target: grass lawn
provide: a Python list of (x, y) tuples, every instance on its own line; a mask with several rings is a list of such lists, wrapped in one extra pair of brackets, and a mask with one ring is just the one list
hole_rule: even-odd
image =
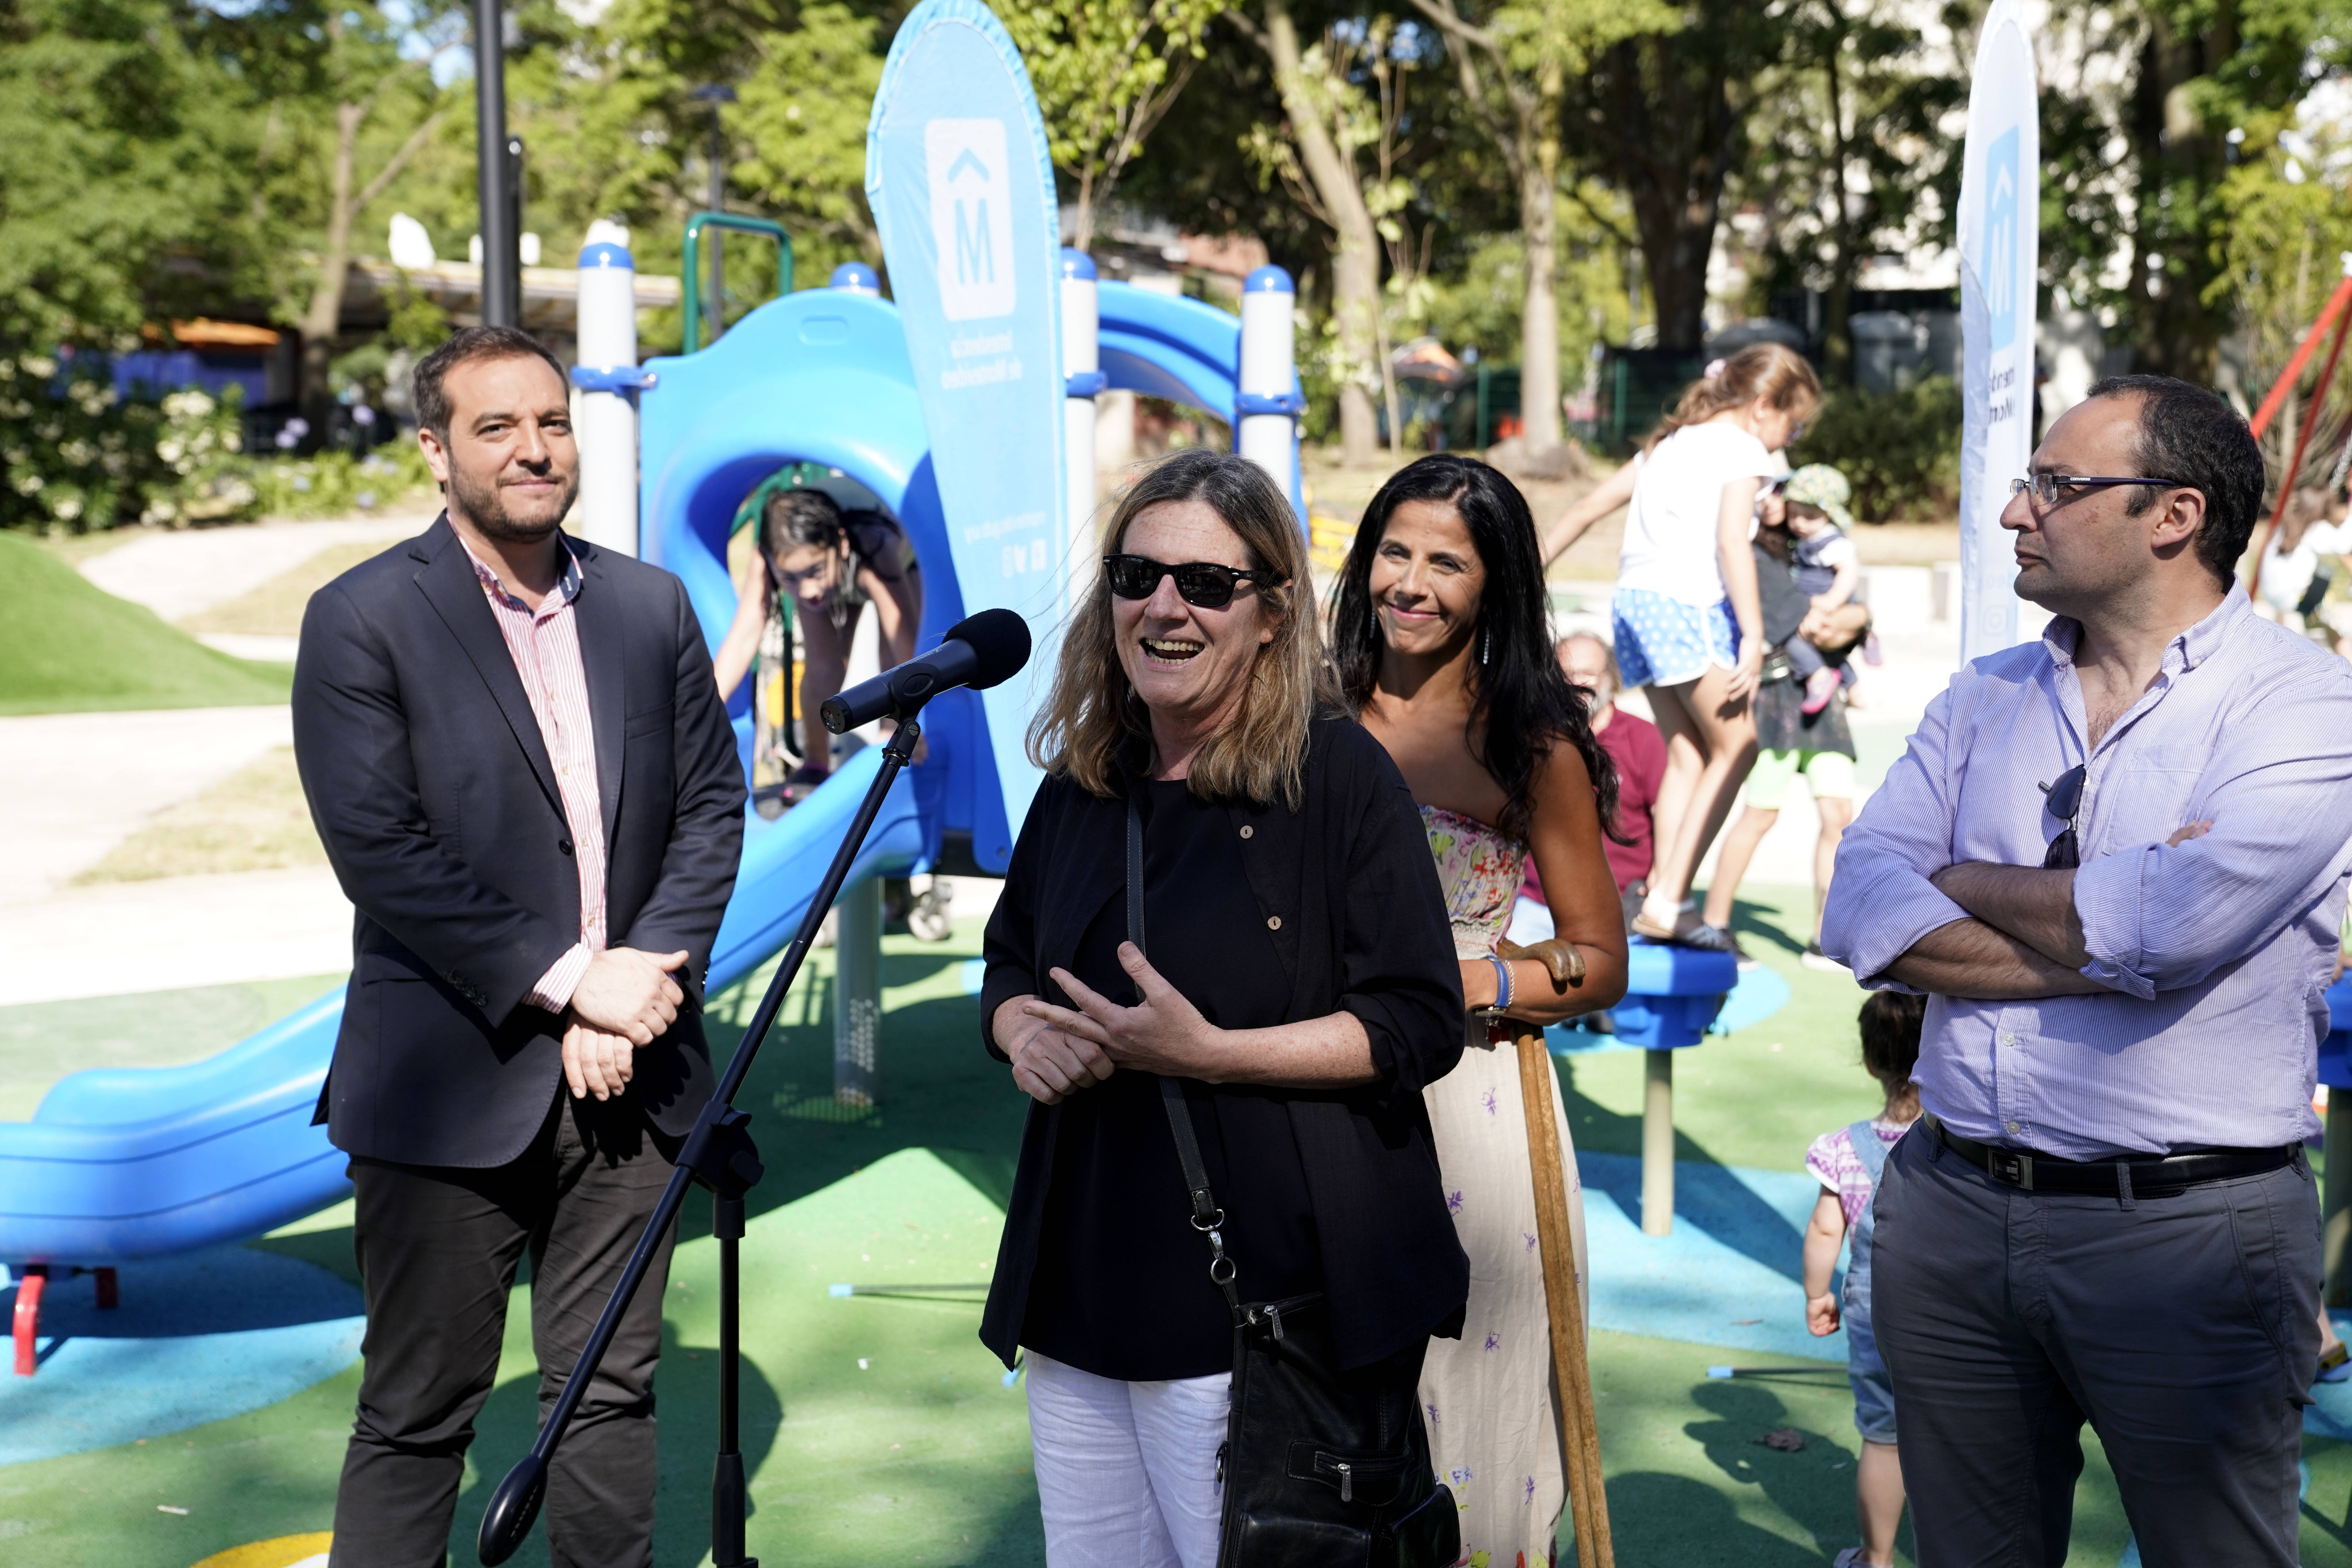
[(291, 669), (236, 659), (205, 647), (140, 606), (102, 593), (51, 552), (18, 534), (0, 532), (0, 618), (9, 629), (0, 643), (0, 714), (250, 705), (285, 701), (290, 689)]
[(329, 546), (294, 568), (237, 597), (184, 619), (176, 624), (190, 633), (222, 633), (291, 637), (299, 635), (303, 614), (310, 595), (346, 571), (395, 546), (391, 540), (375, 540)]
[(261, 870), (327, 863), (307, 807), (291, 748), (277, 748), (195, 797), (158, 812), (100, 861), (73, 879), (77, 885), (152, 879), (180, 876)]

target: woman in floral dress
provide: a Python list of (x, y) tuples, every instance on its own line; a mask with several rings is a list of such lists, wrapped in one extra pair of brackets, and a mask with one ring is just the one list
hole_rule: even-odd
[[(1421, 1389), (1436, 1464), (1461, 1507), (1464, 1561), (1486, 1568), (1530, 1568), (1553, 1562), (1565, 1494), (1565, 1463), (1519, 1070), (1512, 1041), (1521, 1029), (1612, 1005), (1624, 992), (1626, 949), (1622, 910), (1602, 848), (1602, 823), (1614, 809), (1615, 774), (1591, 732), (1582, 695), (1567, 682), (1552, 655), (1535, 526), (1524, 498), (1500, 473), (1476, 461), (1437, 454), (1395, 474), (1366, 510), (1334, 601), (1334, 641), (1342, 685), (1363, 723), (1390, 751), (1417, 800), (1445, 892), (1469, 1015), (1461, 1066), (1424, 1091), (1448, 1202), (1472, 1272), (1462, 1336), (1431, 1342)], [(1498, 952), (1529, 853), (1533, 853), (1559, 936), (1507, 961)], [(1560, 1139), (1581, 1310), (1586, 1243), (1568, 1124), (1555, 1091), (1550, 1110)]]

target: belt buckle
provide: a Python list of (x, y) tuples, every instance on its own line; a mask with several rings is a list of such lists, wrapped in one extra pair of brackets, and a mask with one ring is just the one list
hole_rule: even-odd
[(1988, 1173), (1996, 1179), (2027, 1191), (2034, 1190), (2033, 1162), (2030, 1155), (1988, 1146)]

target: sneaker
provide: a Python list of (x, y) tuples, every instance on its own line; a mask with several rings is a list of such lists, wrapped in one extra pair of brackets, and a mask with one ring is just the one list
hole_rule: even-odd
[(2341, 1342), (2322, 1355), (2319, 1359), (2315, 1380), (2320, 1383), (2341, 1383), (2352, 1378), (2352, 1354)]
[(1884, 666), (1885, 658), (1877, 633), (1874, 629), (1867, 633), (1862, 646), (1862, 656), (1866, 662), (1874, 666)]
[(1812, 970), (1851, 976), (1852, 972), (1848, 966), (1825, 952), (1816, 941), (1808, 943), (1801, 957), (1802, 966)]

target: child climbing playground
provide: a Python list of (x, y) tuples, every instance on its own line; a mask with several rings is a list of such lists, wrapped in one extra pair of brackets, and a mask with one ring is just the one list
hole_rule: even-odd
[[(1808, 1149), (1804, 1165), (1823, 1185), (1802, 1242), (1807, 1327), (1817, 1337), (1845, 1330), (1856, 1427), (1864, 1442), (1856, 1477), (1856, 1508), (1863, 1544), (1840, 1552), (1833, 1568), (1885, 1568), (1893, 1562), (1906, 1497), (1897, 1452), (1895, 1409), (1889, 1379), (1872, 1331), (1869, 1292), (1874, 1190), (1888, 1151), (1918, 1120), (1921, 1105), (1911, 1076), (1919, 1054), (1926, 998), (1882, 991), (1867, 997), (1859, 1014), (1863, 1066), (1885, 1090), (1881, 1114), (1822, 1135)], [(1842, 1291), (1832, 1289), (1836, 1263), (1852, 1238)]]

